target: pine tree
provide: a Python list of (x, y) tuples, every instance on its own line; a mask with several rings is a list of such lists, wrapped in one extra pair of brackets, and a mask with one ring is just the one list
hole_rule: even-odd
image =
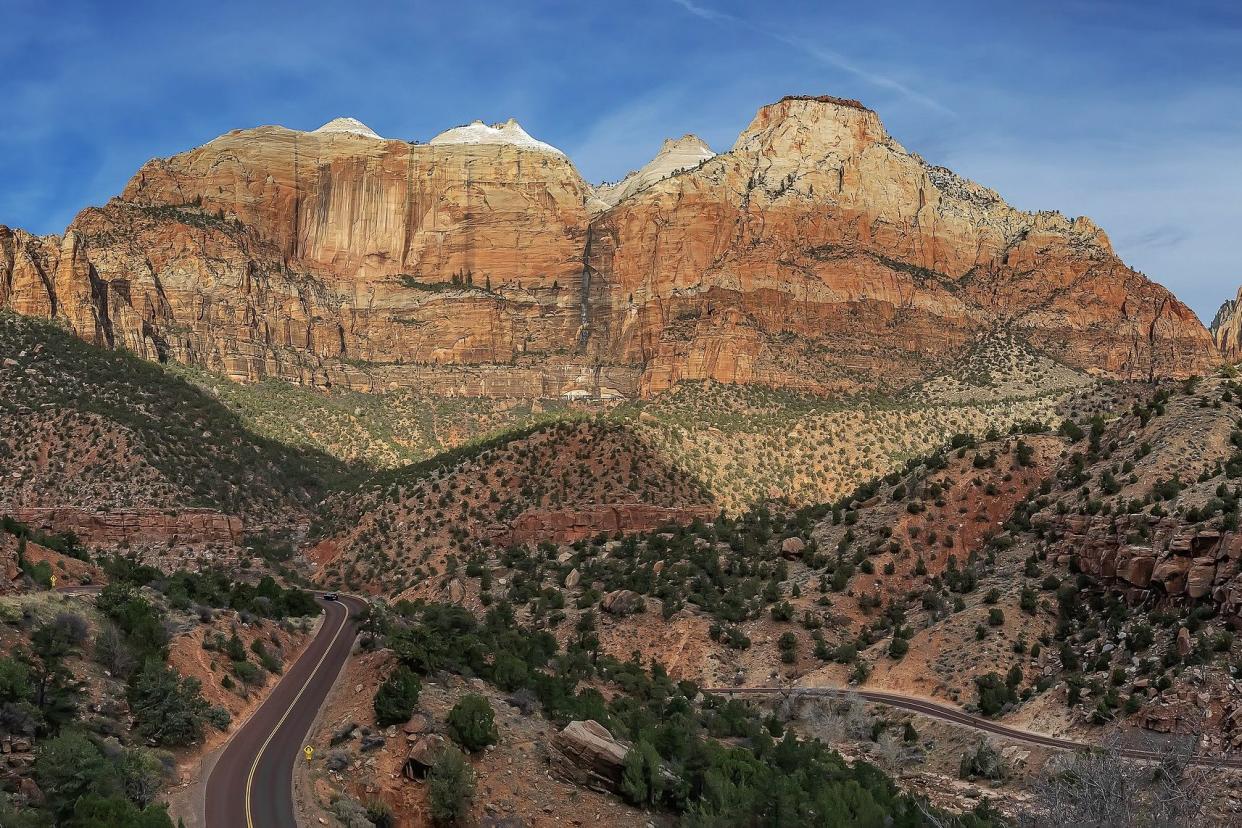
[(159, 661), (150, 658), (134, 678), (127, 693), (131, 711), (135, 718), (135, 731), (141, 736), (163, 746), (181, 746), (189, 744), (201, 737), (209, 704), (201, 696), (201, 685), (196, 679), (182, 677)]

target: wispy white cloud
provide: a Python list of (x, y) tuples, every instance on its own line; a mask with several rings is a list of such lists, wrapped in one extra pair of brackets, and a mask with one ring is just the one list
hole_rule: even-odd
[(944, 114), (951, 114), (951, 109), (930, 96), (916, 90), (888, 75), (866, 68), (836, 51), (756, 24), (732, 14), (687, 0), (671, 0), (675, 4), (691, 14), (705, 20), (741, 26), (763, 36), (797, 49), (807, 56), (877, 87), (888, 90), (919, 104)]
[(708, 8), (697, 4), (688, 0), (674, 0), (672, 1), (690, 13), (705, 20), (723, 21), (724, 20), (738, 20), (733, 15)]
[(1191, 232), (1186, 228), (1176, 224), (1167, 223), (1128, 233), (1118, 238), (1116, 246), (1133, 250), (1170, 248), (1179, 246), (1191, 238)]
[(858, 78), (874, 86), (889, 90), (917, 103), (944, 114), (952, 114), (952, 109), (931, 97), (917, 91), (891, 77), (867, 69), (855, 63), (839, 53), (798, 39), (772, 33), (767, 33), (770, 37), (799, 49), (809, 56)]

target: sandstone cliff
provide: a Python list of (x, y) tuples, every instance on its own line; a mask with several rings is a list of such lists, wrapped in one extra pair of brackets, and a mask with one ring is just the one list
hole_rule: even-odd
[(1228, 362), (1237, 362), (1242, 359), (1242, 314), (1238, 313), (1239, 303), (1242, 299), (1242, 288), (1240, 288), (1235, 299), (1225, 301), (1218, 310), (1210, 326), (1210, 331), (1221, 354)]
[(643, 389), (655, 392), (681, 379), (705, 377), (817, 388), (848, 387), (875, 377), (901, 384), (946, 361), (973, 332), (1000, 326), (1069, 365), (1127, 378), (1202, 370), (1215, 358), (1204, 330), (1189, 308), (1118, 260), (1103, 232), (1085, 218), (1070, 220), (1056, 213), (1025, 214), (1006, 205), (997, 194), (909, 153), (887, 134), (875, 113), (854, 102), (825, 98), (788, 98), (762, 109), (731, 150), (692, 171), (658, 182), (603, 215), (592, 225), (591, 264), (620, 305), (592, 317), (594, 332), (608, 343), (603, 350), (644, 366)]
[(38, 238), (0, 227), (0, 304), (26, 314), (58, 318), (91, 342), (201, 366), (244, 380), (267, 377), (366, 390), (407, 385), (439, 394), (510, 396), (630, 396), (654, 394), (682, 379), (711, 379), (811, 389), (898, 388), (937, 372), (979, 332), (1003, 328), (1073, 367), (1126, 378), (1203, 373), (1217, 358), (1210, 337), (1191, 312), (1164, 289), (1124, 266), (1090, 220), (1010, 209), (997, 195), (905, 151), (861, 104), (829, 98), (788, 98), (761, 110), (730, 152), (715, 157), (689, 137), (667, 145), (651, 166), (616, 192), (593, 191), (560, 151), (530, 137), (515, 123), (455, 127), (424, 145), (384, 139), (353, 119), (339, 119), (310, 134), (274, 126), (232, 132), (190, 152), (146, 163), (116, 200), (81, 212), (62, 238)]

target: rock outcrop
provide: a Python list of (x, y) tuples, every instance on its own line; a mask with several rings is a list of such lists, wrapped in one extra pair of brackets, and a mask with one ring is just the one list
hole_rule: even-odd
[(73, 507), (27, 508), (19, 507), (10, 511), (15, 519), (36, 529), (57, 532), (71, 531), (84, 543), (90, 546), (109, 547), (124, 543), (155, 544), (177, 540), (183, 544), (235, 544), (242, 540), (243, 532), (242, 521), (237, 517), (206, 509), (187, 509), (176, 511), (151, 509), (93, 510)]
[(642, 596), (632, 590), (622, 589), (605, 594), (600, 603), (601, 608), (604, 612), (617, 616), (624, 616), (634, 614), (643, 604)]
[[(1172, 517), (1158, 518), (1137, 514), (1107, 517), (1079, 515), (1056, 516), (1047, 526), (1055, 540), (1049, 551), (1051, 558), (1062, 564), (1074, 560), (1081, 571), (1104, 580), (1136, 603), (1149, 599), (1181, 601), (1209, 601), (1215, 604), (1222, 616), (1239, 629), (1242, 624), (1242, 534), (1186, 525)], [(1141, 544), (1129, 543), (1128, 539), (1140, 534), (1150, 538)]]
[(1239, 313), (1239, 304), (1242, 300), (1242, 286), (1235, 298), (1224, 302), (1215, 315), (1210, 326), (1210, 332), (1217, 347), (1226, 361), (1235, 363), (1242, 360), (1242, 313)]
[(407, 385), (446, 395), (609, 397), (654, 394), (685, 378), (756, 383), (816, 390), (901, 387), (942, 369), (978, 332), (1002, 328), (1070, 366), (1125, 379), (1206, 372), (1217, 358), (1209, 335), (1186, 306), (1118, 260), (1103, 232), (1086, 219), (1016, 211), (995, 193), (911, 154), (889, 136), (873, 111), (841, 99), (793, 97), (762, 108), (729, 152), (715, 156), (692, 136), (667, 144), (653, 163), (614, 190), (592, 190), (560, 151), (531, 137), (514, 122), (454, 128), (423, 145), (382, 138), (358, 121), (340, 118), (311, 133), (271, 126), (231, 132), (189, 152), (144, 164), (118, 199), (80, 213), (62, 237), (37, 237), (0, 227), (0, 306), (59, 319), (92, 343), (204, 367), (244, 381), (268, 377), (367, 390)]
[(756, 382), (821, 390), (855, 387), (859, 375), (899, 385), (923, 375), (929, 365), (942, 365), (976, 332), (1002, 326), (1065, 364), (1115, 376), (1138, 377), (1205, 370), (1216, 359), (1205, 331), (1190, 309), (1117, 259), (1104, 233), (1086, 218), (1069, 219), (1057, 213), (1024, 213), (1007, 206), (996, 193), (912, 155), (888, 135), (875, 113), (850, 100), (794, 97), (762, 108), (731, 150), (688, 172), (658, 182), (600, 216), (591, 226), (590, 264), (625, 309), (591, 316), (593, 335), (607, 341), (605, 352), (645, 366), (641, 390), (654, 393), (682, 379)]

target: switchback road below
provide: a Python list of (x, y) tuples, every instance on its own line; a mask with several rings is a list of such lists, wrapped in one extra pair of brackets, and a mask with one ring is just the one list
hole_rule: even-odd
[[(1008, 726), (992, 720), (970, 714), (957, 708), (918, 697), (883, 691), (852, 688), (806, 687), (734, 687), (704, 688), (704, 692), (736, 696), (789, 696), (838, 698), (853, 695), (863, 700), (902, 709), (983, 732), (1029, 744), (1061, 750), (1074, 751), (1097, 748), (1101, 746), (1046, 735)], [(1192, 764), (1226, 768), (1242, 769), (1242, 757), (1219, 757), (1195, 756), (1190, 759)], [(1119, 748), (1118, 752), (1126, 758), (1148, 761), (1161, 761), (1161, 752), (1134, 748)]]

